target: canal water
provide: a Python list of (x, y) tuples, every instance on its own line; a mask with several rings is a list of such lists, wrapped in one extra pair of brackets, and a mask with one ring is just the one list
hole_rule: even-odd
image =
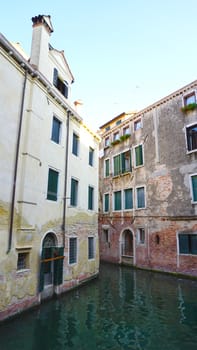
[(0, 325), (0, 350), (110, 350), (127, 350), (131, 349), (142, 350), (197, 350), (197, 281), (183, 279), (172, 276), (133, 269), (129, 267), (121, 267), (108, 264), (102, 264), (99, 278), (77, 289), (65, 294), (59, 298), (48, 301), (32, 311), (25, 313), (14, 319)]

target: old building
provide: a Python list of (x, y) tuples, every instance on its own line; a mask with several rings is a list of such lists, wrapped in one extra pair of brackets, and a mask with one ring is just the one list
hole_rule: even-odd
[(102, 140), (100, 147), (100, 164), (99, 177), (100, 181), (99, 200), (100, 211), (99, 220), (100, 255), (101, 260), (118, 263), (130, 264), (138, 267), (197, 276), (197, 106), (196, 102), (197, 94), (197, 80), (139, 112), (131, 113), (123, 113), (100, 127), (100, 133)]
[(98, 238), (98, 136), (87, 127), (71, 102), (70, 93), (74, 79), (63, 52), (55, 49), (49, 43), (50, 36), (53, 31), (50, 16), (40, 15), (32, 18), (33, 26), (32, 44), (30, 58), (26, 59), (21, 49), (10, 43), (1, 33), (0, 38), (1, 111), (0, 146), (0, 306), (0, 321), (27, 308), (38, 304), (45, 298), (68, 290), (98, 275), (99, 263)]

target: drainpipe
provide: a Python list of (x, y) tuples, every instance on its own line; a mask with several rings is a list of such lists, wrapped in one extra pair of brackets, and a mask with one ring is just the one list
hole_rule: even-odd
[(17, 139), (16, 150), (14, 168), (14, 175), (13, 180), (12, 195), (10, 213), (9, 234), (8, 241), (8, 248), (6, 253), (8, 254), (10, 252), (12, 243), (13, 224), (14, 220), (14, 206), (15, 202), (16, 186), (17, 174), (19, 157), (19, 153), (20, 141), (21, 137), (22, 123), (24, 107), (25, 92), (26, 88), (27, 76), (27, 70), (25, 70), (25, 74), (22, 91), (21, 106), (20, 111), (19, 122)]
[(66, 212), (67, 188), (67, 180), (68, 162), (68, 158), (69, 140), (69, 132), (70, 116), (70, 112), (68, 109), (67, 114), (67, 121), (66, 125), (67, 129), (66, 134), (66, 141), (65, 158), (65, 167), (64, 184), (64, 190), (63, 205), (63, 209), (62, 226), (63, 244), (64, 249), (65, 247), (65, 226), (66, 216)]

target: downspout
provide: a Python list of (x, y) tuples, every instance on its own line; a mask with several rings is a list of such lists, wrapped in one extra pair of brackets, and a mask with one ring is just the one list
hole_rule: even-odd
[(63, 244), (64, 249), (65, 247), (65, 230), (66, 214), (66, 210), (67, 192), (67, 183), (68, 159), (69, 141), (69, 132), (70, 116), (70, 112), (68, 109), (67, 114), (67, 118), (66, 127), (67, 127), (66, 134), (66, 141), (65, 158), (65, 167), (64, 184), (64, 188), (63, 205), (63, 209), (62, 226)]
[(10, 213), (9, 233), (8, 242), (8, 248), (6, 253), (8, 254), (10, 252), (12, 243), (13, 224), (14, 220), (14, 208), (15, 202), (16, 186), (17, 174), (19, 157), (19, 153), (20, 141), (21, 137), (22, 123), (24, 107), (25, 92), (26, 88), (27, 76), (27, 70), (26, 70), (23, 84), (22, 93), (21, 104), (19, 120), (18, 132), (17, 139), (16, 150), (14, 166), (14, 173), (12, 191), (12, 195)]

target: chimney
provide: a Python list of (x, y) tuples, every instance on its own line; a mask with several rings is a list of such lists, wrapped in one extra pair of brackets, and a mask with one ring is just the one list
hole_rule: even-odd
[(51, 24), (50, 16), (40, 15), (37, 16), (32, 18), (33, 26), (32, 41), (31, 50), (30, 63), (37, 69), (42, 73), (47, 76), (48, 74), (48, 66), (47, 62), (48, 60), (49, 44), (49, 40), (50, 36), (53, 31), (52, 22)]
[(77, 113), (81, 116), (81, 115), (83, 111), (82, 112), (83, 107), (82, 109), (83, 103), (83, 101), (79, 99), (79, 100), (74, 101), (75, 109)]

